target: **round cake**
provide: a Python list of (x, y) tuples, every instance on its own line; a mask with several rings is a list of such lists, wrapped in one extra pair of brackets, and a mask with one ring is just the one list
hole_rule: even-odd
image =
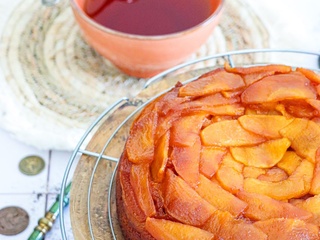
[(201, 76), (196, 80), (184, 85), (178, 82), (171, 90), (156, 99), (146, 106), (132, 124), (126, 144), (117, 169), (116, 188), (117, 211), (120, 225), (125, 239), (253, 239), (284, 240), (319, 239), (320, 213), (320, 126), (320, 76), (313, 71), (303, 68), (294, 68), (284, 65), (271, 65), (233, 68), (227, 64), (222, 68), (218, 68)]

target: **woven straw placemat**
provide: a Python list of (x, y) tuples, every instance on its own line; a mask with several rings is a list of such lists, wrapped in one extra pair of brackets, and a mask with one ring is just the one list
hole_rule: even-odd
[[(127, 76), (118, 70), (107, 60), (103, 58), (90, 47), (83, 39), (79, 28), (74, 19), (69, 3), (65, 0), (53, 7), (42, 6), (40, 1), (28, 0), (23, 0), (16, 5), (1, 30), (0, 54), (0, 123), (2, 127), (24, 142), (42, 149), (73, 149), (86, 129), (95, 118), (112, 103), (123, 96), (131, 97), (135, 95), (142, 89), (145, 79), (139, 79)], [(240, 0), (226, 0), (224, 12), (220, 23), (208, 40), (189, 60), (232, 50), (254, 48), (269, 48), (269, 35), (264, 25), (250, 7)], [(253, 59), (260, 62), (266, 59)]]

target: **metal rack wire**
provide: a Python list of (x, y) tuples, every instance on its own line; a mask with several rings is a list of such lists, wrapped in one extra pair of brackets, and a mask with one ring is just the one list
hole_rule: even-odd
[[(117, 162), (118, 158), (113, 157), (103, 154), (114, 137), (127, 122), (131, 119), (146, 105), (165, 92), (170, 90), (170, 88), (157, 94), (142, 103), (123, 120), (116, 128), (109, 138), (105, 139), (105, 143), (100, 152), (93, 152), (85, 149), (86, 144), (90, 139), (95, 128), (102, 123), (105, 118), (111, 115), (114, 110), (126, 103), (130, 103), (131, 99), (125, 98), (120, 99), (103, 112), (91, 125), (80, 140), (71, 157), (66, 168), (64, 176), (62, 180), (60, 195), (59, 209), (60, 213), (60, 223), (62, 238), (65, 240), (67, 239), (65, 224), (63, 210), (64, 206), (63, 201), (65, 197), (64, 189), (66, 188), (67, 182), (70, 177), (71, 167), (75, 164), (75, 160), (77, 156), (85, 155), (90, 156), (95, 158), (95, 163), (91, 175), (88, 190), (87, 202), (88, 222), (91, 239), (95, 239), (94, 233), (92, 228), (90, 204), (91, 204), (90, 198), (92, 191), (93, 178), (99, 163), (102, 160)], [(285, 49), (257, 49), (255, 50), (248, 50), (234, 51), (210, 56), (182, 64), (161, 73), (151, 78), (145, 83), (144, 88), (148, 88), (154, 84), (175, 73), (183, 71), (190, 71), (189, 67), (201, 63), (208, 61), (220, 59), (228, 62), (233, 67), (238, 64), (245, 65), (256, 65), (267, 64), (265, 63), (237, 63), (234, 60), (235, 56), (239, 55), (258, 54), (265, 54), (269, 55), (274, 54), (289, 54), (291, 59), (295, 58), (300, 59), (304, 57), (311, 57), (315, 65), (310, 67), (308, 66), (303, 66), (320, 72), (319, 66), (317, 66), (318, 60), (320, 56), (320, 52), (316, 52)], [(111, 202), (114, 180), (117, 169), (117, 164), (112, 174), (108, 193), (108, 202), (106, 203), (108, 206), (108, 221), (113, 239), (117, 239), (115, 231), (114, 220), (111, 211)], [(185, 79), (184, 79), (183, 83), (189, 82), (195, 80), (197, 76)], [(210, 67), (216, 67), (216, 61)], [(276, 62), (280, 64), (284, 62)], [(291, 64), (286, 64), (289, 65), (296, 67)]]

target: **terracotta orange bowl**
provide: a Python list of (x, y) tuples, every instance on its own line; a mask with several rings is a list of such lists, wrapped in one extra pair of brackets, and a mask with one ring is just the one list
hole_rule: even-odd
[(214, 7), (215, 9), (209, 17), (199, 24), (186, 30), (170, 34), (146, 36), (124, 33), (107, 28), (92, 20), (84, 11), (85, 0), (70, 0), (75, 17), (81, 29), (86, 40), (96, 51), (109, 60), (119, 69), (125, 73), (132, 76), (145, 78), (153, 76), (162, 71), (180, 63), (186, 59), (202, 45), (208, 38), (218, 23), (222, 10), (224, 4), (224, 0), (216, 0)]

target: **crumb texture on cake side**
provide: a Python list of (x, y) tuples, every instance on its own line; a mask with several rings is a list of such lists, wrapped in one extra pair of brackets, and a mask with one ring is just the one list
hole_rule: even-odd
[(144, 108), (132, 124), (126, 144), (118, 166), (116, 181), (116, 197), (119, 222), (125, 239), (144, 239), (148, 240), (177, 239), (250, 239), (286, 240), (319, 239), (320, 213), (320, 126), (320, 75), (308, 69), (277, 64), (248, 67), (231, 67), (226, 63), (224, 67), (213, 70), (200, 76), (197, 80), (183, 85), (179, 82), (168, 92), (157, 98)]

